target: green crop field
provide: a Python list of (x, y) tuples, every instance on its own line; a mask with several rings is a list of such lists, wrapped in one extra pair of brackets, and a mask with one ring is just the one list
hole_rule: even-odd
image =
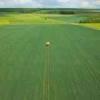
[[(15, 15), (17, 14), (11, 15), (3, 17), (1, 15), (0, 22), (0, 100), (100, 100), (100, 31), (93, 28), (83, 27), (85, 26), (71, 24), (74, 20), (77, 21), (77, 17), (71, 16), (59, 16), (51, 15), (53, 16), (45, 15), (36, 15), (26, 14)], [(51, 43), (50, 46), (45, 46), (45, 44), (48, 40)], [(71, 22), (67, 23), (67, 21), (69, 17), (70, 21)], [(83, 17), (78, 17), (81, 18)]]

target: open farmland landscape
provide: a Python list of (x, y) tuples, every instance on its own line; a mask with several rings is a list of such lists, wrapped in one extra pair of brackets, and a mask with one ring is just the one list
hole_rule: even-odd
[[(48, 14), (45, 10), (41, 10), (36, 12), (25, 13), (19, 13), (13, 12), (2, 12), (0, 16), (0, 100), (100, 100), (100, 23), (98, 22), (100, 19), (100, 13), (95, 14), (92, 12), (88, 13), (62, 14), (56, 13), (58, 14)], [(49, 42), (48, 46), (45, 44)]]

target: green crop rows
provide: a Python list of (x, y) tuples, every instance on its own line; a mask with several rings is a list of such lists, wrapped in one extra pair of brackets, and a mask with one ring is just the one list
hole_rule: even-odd
[[(100, 31), (80, 26), (73, 25), (69, 24), (62, 24), (58, 23), (52, 24), (41, 24), (37, 23), (39, 24), (33, 24), (19, 25), (21, 24), (16, 25), (12, 25), (0, 26), (0, 100), (100, 100)], [(45, 45), (45, 41), (46, 42), (49, 41), (52, 43), (48, 49)], [(48, 54), (49, 51), (49, 56)]]

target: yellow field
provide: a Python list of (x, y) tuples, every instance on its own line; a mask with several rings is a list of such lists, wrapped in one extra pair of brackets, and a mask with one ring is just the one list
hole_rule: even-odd
[(0, 25), (6, 25), (10, 24), (10, 23), (8, 19), (4, 19), (0, 18)]
[(86, 23), (84, 24), (80, 24), (80, 25), (91, 28), (98, 30), (100, 30), (100, 23)]
[(54, 19), (48, 18), (47, 15), (43, 14), (45, 15), (41, 14), (43, 15), (37, 14), (9, 14), (9, 15), (2, 17), (0, 17), (0, 25), (11, 24), (62, 24), (65, 22), (63, 21), (62, 21)]
[(70, 23), (73, 25), (79, 25), (85, 27), (91, 28), (96, 30), (100, 30), (100, 23), (87, 23), (83, 24), (82, 22), (82, 24), (76, 23)]

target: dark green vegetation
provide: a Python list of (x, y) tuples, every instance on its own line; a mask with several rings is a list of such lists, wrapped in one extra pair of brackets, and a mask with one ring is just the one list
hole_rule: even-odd
[(100, 23), (100, 18), (90, 18), (92, 19), (88, 18), (90, 19), (80, 20), (80, 23)]
[[(100, 31), (82, 27), (80, 26), (69, 25), (54, 24), (56, 25), (50, 24), (45, 24), (47, 25), (41, 24), (42, 25), (36, 24), (38, 25), (17, 25), (1, 26), (0, 29), (0, 100), (100, 100)], [(51, 44), (51, 45), (48, 52), (47, 46), (46, 48), (45, 46), (45, 42), (50, 40)]]
[(100, 13), (93, 13), (89, 14), (85, 15), (87, 14), (84, 15), (85, 18), (80, 20), (80, 23), (100, 23)]
[(77, 9), (73, 8), (0, 8), (0, 12), (2, 13), (6, 13), (4, 12), (8, 13), (12, 12), (10, 13), (34, 13), (32, 12), (37, 13), (38, 13), (41, 14), (39, 13), (45, 14), (43, 13), (48, 14), (74, 14), (85, 13), (89, 13), (87, 14), (92, 13), (100, 13), (100, 9), (79, 9), (75, 8)]

